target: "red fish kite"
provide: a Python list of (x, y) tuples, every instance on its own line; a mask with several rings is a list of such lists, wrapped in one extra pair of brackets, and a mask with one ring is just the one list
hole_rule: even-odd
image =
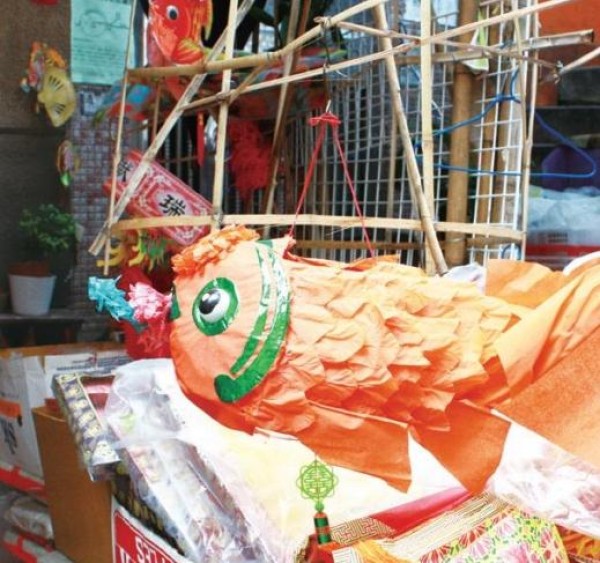
[(202, 32), (209, 33), (212, 22), (212, 0), (151, 0), (150, 4), (149, 15), (151, 34), (162, 55), (169, 64), (192, 64), (201, 62), (204, 57), (204, 50), (201, 41)]

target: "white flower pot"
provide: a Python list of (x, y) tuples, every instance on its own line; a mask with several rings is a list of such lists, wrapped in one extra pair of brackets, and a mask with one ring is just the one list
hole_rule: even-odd
[(13, 312), (20, 315), (37, 316), (46, 315), (49, 311), (56, 280), (56, 276), (49, 276), (41, 277), (16, 275), (10, 274), (9, 278), (10, 292)]

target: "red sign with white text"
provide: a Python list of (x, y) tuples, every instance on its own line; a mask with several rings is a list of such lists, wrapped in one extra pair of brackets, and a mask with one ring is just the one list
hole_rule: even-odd
[(177, 553), (159, 538), (147, 530), (138, 522), (128, 515), (123, 508), (116, 505), (113, 508), (113, 562), (118, 563), (182, 563), (189, 561)]

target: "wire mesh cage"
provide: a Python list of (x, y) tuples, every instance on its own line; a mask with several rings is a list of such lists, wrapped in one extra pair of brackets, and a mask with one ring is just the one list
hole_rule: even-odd
[[(434, 221), (445, 221), (454, 202), (448, 197), (452, 173), (466, 188), (463, 193), (467, 200), (464, 222), (481, 225), (500, 226), (514, 230), (514, 237), (503, 239), (452, 233), (446, 234), (445, 245), (451, 244), (455, 236), (465, 248), (464, 260), (484, 261), (489, 257), (518, 257), (523, 217), (523, 192), (526, 119), (525, 105), (528, 64), (503, 54), (466, 60), (471, 67), (469, 118), (461, 122), (453, 121), (453, 98), (461, 95), (453, 81), (458, 68), (453, 56), (458, 50), (452, 45), (437, 45), (434, 54), (432, 94), (434, 141)], [(382, 60), (328, 75), (327, 85), (332, 111), (341, 118), (341, 135), (364, 215), (371, 217), (414, 219), (419, 215), (411, 194), (404, 152), (398, 142), (389, 86)], [(334, 144), (326, 141), (319, 163), (318, 172), (312, 179), (305, 212), (326, 215), (355, 215), (355, 211)], [(302, 230), (300, 247), (319, 257), (352, 260), (366, 255), (360, 229), (315, 226)], [(421, 81), (418, 52), (416, 48), (397, 58), (402, 97), (413, 143), (419, 157), (421, 142)], [(287, 156), (292, 162), (293, 182), (284, 189), (300, 190), (315, 141), (315, 132), (303, 118), (289, 122)], [(369, 231), (375, 246), (379, 252), (401, 252), (403, 262), (422, 264), (423, 237), (421, 231), (376, 228)], [(533, 15), (517, 23), (509, 20), (488, 29), (484, 36), (474, 38), (487, 46), (507, 49), (527, 42), (533, 34)], [(409, 20), (418, 15), (418, 2), (388, 4), (388, 16), (394, 30), (399, 32), (396, 45), (419, 33), (419, 22)], [(350, 59), (377, 51), (377, 38), (358, 32), (344, 33), (344, 43)], [(436, 32), (453, 28), (458, 22), (457, 2), (436, 2), (434, 26)], [(468, 163), (462, 167), (451, 164), (452, 132), (464, 127), (468, 130)], [(479, 19), (491, 18), (534, 4), (527, 0), (518, 4), (501, 1), (481, 2)], [(366, 12), (354, 19), (358, 24), (373, 26), (370, 13)], [(345, 7), (339, 2), (334, 11)], [(297, 200), (288, 194), (287, 201)]]
[[(185, 112), (165, 144), (161, 157), (163, 164), (214, 203), (216, 215), (255, 225), (270, 225), (266, 233), (275, 236), (286, 231), (303, 192), (307, 194), (301, 212), (319, 218), (295, 229), (299, 250), (307, 255), (350, 261), (367, 256), (366, 232), (376, 253), (398, 253), (403, 262), (425, 266), (426, 242), (431, 240), (423, 214), (429, 214), (450, 265), (474, 261), (484, 262), (491, 257), (520, 257), (525, 240), (526, 206), (532, 124), (527, 93), (536, 82), (531, 55), (537, 30), (537, 0), (432, 0), (432, 17), (425, 42), (420, 18), (422, 5), (418, 0), (384, 2), (384, 21), (378, 8), (355, 9), (368, 1), (331, 0), (310, 39), (280, 58), (279, 65), (268, 64), (234, 73), (230, 88), (236, 101), (224, 101), (218, 74), (213, 76), (213, 89), (199, 93), (199, 104), (213, 98), (203, 109), (208, 151), (204, 165), (198, 168), (194, 153), (198, 151), (196, 124), (198, 110)], [(284, 133), (270, 165), (273, 182), (267, 177), (261, 188), (244, 193), (239, 189), (240, 175), (227, 174), (237, 149), (229, 142), (229, 152), (212, 163), (212, 139), (229, 134), (232, 120), (253, 122), (269, 142), (276, 138), (281, 115)], [(315, 155), (316, 131), (308, 119), (322, 113), (325, 107), (338, 117), (343, 154), (338, 152), (330, 134), (319, 153)], [(223, 102), (229, 106), (228, 132), (216, 130), (208, 115), (215, 116)], [(223, 191), (214, 187), (213, 171), (226, 161)], [(275, 53), (283, 38), (271, 32), (255, 45), (272, 45)], [(353, 181), (359, 205), (354, 204), (341, 157), (347, 158), (347, 169)], [(285, 85), (291, 90), (287, 110), (279, 113)], [(298, 56), (289, 75), (282, 71), (291, 55)], [(463, 4), (470, 4), (476, 9), (465, 19)], [(311, 62), (307, 73), (301, 71), (306, 53)], [(422, 62), (426, 46), (431, 57), (431, 65)], [(367, 217), (366, 227), (355, 220), (360, 213)], [(316, 168), (309, 178), (310, 161), (316, 159)], [(243, 110), (262, 108), (258, 114)], [(349, 10), (356, 15), (341, 19)]]

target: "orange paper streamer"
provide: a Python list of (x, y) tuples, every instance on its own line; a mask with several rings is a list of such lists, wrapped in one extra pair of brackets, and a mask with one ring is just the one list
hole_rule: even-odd
[[(512, 262), (493, 263), (488, 274), (491, 295), (482, 295), (473, 284), (426, 276), (421, 270), (384, 260), (370, 260), (348, 265), (329, 261), (303, 259), (288, 253), (293, 242), (289, 237), (263, 244), (252, 230), (231, 226), (206, 237), (174, 258), (176, 317), (171, 335), (171, 347), (180, 383), (191, 400), (223, 424), (249, 432), (262, 428), (294, 435), (326, 461), (379, 476), (400, 489), (409, 485), (408, 433), (434, 454), (468, 489), (480, 490), (499, 463), (509, 422), (491, 413), (491, 407), (504, 407), (563, 360), (569, 362), (578, 346), (600, 326), (599, 265), (561, 277), (541, 267)], [(527, 427), (533, 420), (520, 412), (519, 421)]]

